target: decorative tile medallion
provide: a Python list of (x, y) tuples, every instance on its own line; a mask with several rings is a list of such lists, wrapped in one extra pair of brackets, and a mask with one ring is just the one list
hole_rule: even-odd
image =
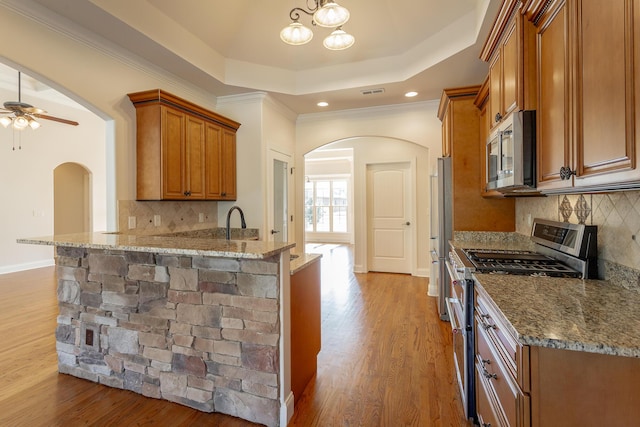
[(577, 217), (580, 224), (585, 224), (586, 220), (588, 219), (590, 215), (592, 210), (584, 195), (581, 194), (578, 199), (574, 207), (575, 212)]
[(564, 222), (569, 222), (569, 220), (573, 212), (573, 209), (570, 202), (567, 197), (568, 196), (564, 196), (562, 201), (559, 206), (559, 212), (562, 217)]

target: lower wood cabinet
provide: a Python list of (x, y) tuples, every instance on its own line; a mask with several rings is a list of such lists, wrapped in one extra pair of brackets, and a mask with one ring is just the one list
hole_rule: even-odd
[(477, 416), (480, 426), (542, 427), (553, 426), (572, 427), (595, 426), (626, 426), (637, 425), (640, 418), (640, 359), (636, 358), (553, 348), (521, 345), (508, 327), (508, 322), (481, 287), (476, 285), (475, 322), (476, 359), (475, 363)]
[(321, 260), (315, 260), (309, 265), (291, 275), (291, 386), (294, 396), (294, 402), (299, 399), (306, 386), (316, 373), (317, 369), (317, 356), (321, 348), (321, 270)]

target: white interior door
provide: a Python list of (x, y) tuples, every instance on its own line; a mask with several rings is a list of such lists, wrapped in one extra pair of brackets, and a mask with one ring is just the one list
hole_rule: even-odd
[(411, 163), (370, 164), (367, 168), (367, 205), (368, 229), (367, 247), (368, 259), (368, 270), (373, 271), (402, 273), (411, 273), (412, 241), (411, 178)]

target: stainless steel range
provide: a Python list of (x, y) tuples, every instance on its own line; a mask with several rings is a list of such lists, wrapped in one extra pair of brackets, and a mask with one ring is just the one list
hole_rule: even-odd
[(450, 253), (446, 264), (451, 281), (451, 295), (446, 299), (453, 332), (453, 345), (456, 373), (467, 418), (476, 418), (474, 362), (475, 354), (473, 313), (474, 307), (474, 273), (507, 274), (556, 277), (597, 278), (597, 227), (559, 222), (540, 219), (535, 219), (532, 228), (531, 239), (535, 244), (535, 251), (478, 248), (470, 249), (456, 249)]
[(562, 277), (597, 278), (597, 227), (580, 224), (572, 224), (540, 219), (535, 219), (532, 229), (531, 238), (536, 245), (536, 251), (501, 250), (489, 249), (463, 249), (464, 254), (471, 262), (475, 271), (482, 273), (509, 274), (539, 276)]

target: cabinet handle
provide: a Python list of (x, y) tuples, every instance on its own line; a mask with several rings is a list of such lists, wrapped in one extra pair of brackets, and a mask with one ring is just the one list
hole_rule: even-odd
[(573, 175), (577, 175), (577, 173), (574, 169), (573, 172), (569, 166), (562, 166), (559, 171), (561, 180), (569, 180)]
[(483, 422), (482, 427), (491, 427), (491, 423), (484, 423)]
[(226, 192), (222, 192), (221, 195), (221, 196), (226, 197), (227, 193), (226, 195)]
[(482, 326), (483, 326), (485, 330), (493, 329), (497, 329), (497, 327), (495, 325), (491, 324), (483, 323)]
[(491, 363), (490, 359), (484, 359), (480, 360), (482, 361), (483, 368), (485, 364), (491, 364)]
[(495, 121), (496, 123), (500, 121), (502, 119), (502, 115), (500, 113), (496, 113), (495, 117)]
[(191, 192), (189, 191), (185, 191), (184, 194), (186, 196), (191, 196)]
[(484, 367), (483, 370), (483, 375), (488, 379), (498, 379), (498, 378), (497, 374), (493, 373), (489, 373)]

